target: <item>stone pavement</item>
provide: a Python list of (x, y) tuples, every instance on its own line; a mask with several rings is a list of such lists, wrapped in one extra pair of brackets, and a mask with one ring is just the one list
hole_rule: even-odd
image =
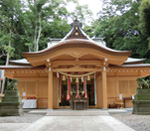
[(103, 110), (95, 110), (79, 111), (55, 110), (53, 111), (48, 111), (47, 115), (29, 125), (19, 129), (19, 130), (16, 131), (134, 131), (134, 130), (116, 119), (110, 116), (107, 111)]
[(31, 125), (31, 123), (0, 123), (0, 131), (15, 131), (24, 127), (27, 127)]

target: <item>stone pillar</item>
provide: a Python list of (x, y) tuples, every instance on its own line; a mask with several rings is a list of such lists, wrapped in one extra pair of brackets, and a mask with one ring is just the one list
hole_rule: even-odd
[(49, 68), (48, 77), (48, 109), (52, 109), (51, 110), (54, 108), (53, 105), (53, 70), (52, 72), (51, 68)]
[(105, 108), (103, 109), (107, 108), (107, 76), (106, 67), (103, 67), (102, 72), (102, 108)]

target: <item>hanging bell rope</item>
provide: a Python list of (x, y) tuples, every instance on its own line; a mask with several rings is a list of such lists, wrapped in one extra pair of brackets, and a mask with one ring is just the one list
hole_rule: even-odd
[(79, 78), (76, 78), (76, 83), (79, 83)]
[(89, 76), (95, 73), (97, 71), (95, 71), (88, 73), (80, 75), (75, 75), (69, 74), (62, 72), (59, 71), (59, 73), (63, 75), (72, 77), (77, 78), (81, 78), (85, 76)]
[(62, 80), (65, 81), (66, 79), (66, 77), (64, 76), (62, 76)]

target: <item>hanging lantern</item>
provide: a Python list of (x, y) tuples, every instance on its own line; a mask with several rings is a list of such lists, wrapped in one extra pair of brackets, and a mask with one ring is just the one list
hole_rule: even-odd
[(89, 77), (88, 75), (87, 80), (90, 81), (90, 76)]
[(57, 74), (57, 78), (59, 78), (59, 72), (57, 72), (56, 76)]
[(86, 92), (82, 91), (82, 95), (84, 95), (84, 93)]
[(76, 83), (79, 83), (79, 78), (76, 78)]
[(62, 76), (62, 80), (65, 81), (66, 79), (66, 77), (64, 76)]
[(81, 76), (81, 81), (84, 82), (83, 76), (82, 78)]

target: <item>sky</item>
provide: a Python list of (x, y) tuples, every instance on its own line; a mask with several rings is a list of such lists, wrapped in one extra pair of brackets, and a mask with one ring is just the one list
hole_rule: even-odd
[[(79, 4), (82, 5), (88, 5), (88, 8), (92, 11), (93, 15), (94, 20), (95, 19), (99, 17), (98, 16), (97, 13), (101, 10), (102, 6), (102, 4), (101, 0), (78, 0)], [(75, 5), (71, 3), (67, 6), (67, 10), (70, 12), (72, 12), (74, 10), (75, 6)], [(72, 20), (69, 19), (69, 23), (72, 23)]]
[(90, 10), (93, 12), (94, 18), (97, 18), (97, 14), (100, 10), (102, 6), (102, 4), (101, 0), (78, 0), (78, 1), (80, 5), (84, 5), (87, 4)]

